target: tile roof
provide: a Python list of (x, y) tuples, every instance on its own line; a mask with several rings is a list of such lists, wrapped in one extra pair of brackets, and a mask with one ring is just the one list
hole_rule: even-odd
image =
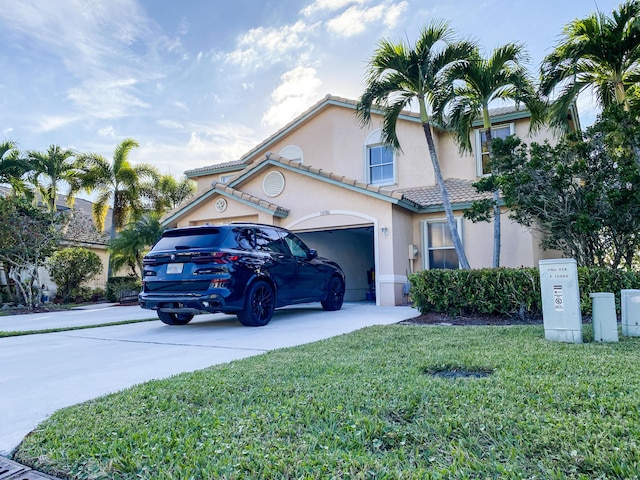
[[(452, 204), (462, 204), (493, 197), (491, 192), (478, 192), (473, 185), (475, 181), (459, 179), (446, 179), (445, 184)], [(404, 198), (413, 202), (423, 208), (433, 207), (442, 205), (440, 191), (438, 185), (417, 188), (407, 189), (401, 191)]]
[(232, 169), (235, 167), (244, 167), (246, 163), (242, 160), (235, 160), (206, 166), (193, 169), (185, 171), (184, 174), (189, 177), (190, 176), (197, 176), (201, 173), (208, 174), (216, 172), (223, 171), (227, 169)]

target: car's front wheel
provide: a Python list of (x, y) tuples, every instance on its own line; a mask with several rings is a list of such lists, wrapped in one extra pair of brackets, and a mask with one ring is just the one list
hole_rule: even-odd
[(157, 314), (160, 320), (164, 323), (170, 325), (186, 325), (194, 318), (194, 314), (185, 314), (173, 313), (158, 311)]
[(334, 276), (329, 280), (327, 297), (320, 302), (325, 311), (333, 311), (340, 310), (343, 304), (345, 289), (345, 285), (342, 279), (338, 276)]
[(266, 325), (270, 322), (275, 306), (275, 298), (274, 291), (268, 283), (263, 281), (258, 281), (251, 285), (246, 298), (244, 309), (237, 313), (238, 320), (245, 326), (262, 326)]

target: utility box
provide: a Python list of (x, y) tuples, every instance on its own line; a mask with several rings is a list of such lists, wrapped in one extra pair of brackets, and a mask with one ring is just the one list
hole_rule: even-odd
[(592, 301), (592, 320), (594, 337), (594, 341), (599, 342), (617, 342), (619, 341), (615, 303), (615, 298), (613, 293), (597, 292), (589, 294)]
[(640, 290), (634, 289), (623, 289), (621, 292), (621, 312), (622, 334), (626, 336), (640, 336)]
[(583, 343), (582, 322), (576, 261), (572, 259), (539, 260), (539, 266), (542, 302), (543, 306), (543, 321), (546, 340), (573, 343)]

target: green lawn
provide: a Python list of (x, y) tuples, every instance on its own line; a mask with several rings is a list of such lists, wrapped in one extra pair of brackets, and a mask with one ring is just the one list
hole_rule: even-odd
[[(397, 325), (369, 328), (321, 342), (273, 352), (161, 381), (152, 382), (57, 412), (24, 441), (13, 458), (39, 470), (72, 478), (227, 479), (259, 478), (316, 479), (540, 478), (639, 478), (640, 469), (640, 339), (622, 339), (619, 344), (563, 344), (544, 341), (542, 326), (506, 327), (430, 327)], [(434, 373), (466, 370), (487, 375), (476, 377), (442, 377)]]

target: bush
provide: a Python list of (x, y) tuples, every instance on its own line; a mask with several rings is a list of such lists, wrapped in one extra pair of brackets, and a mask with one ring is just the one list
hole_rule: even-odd
[(102, 272), (102, 263), (98, 255), (90, 250), (80, 247), (65, 248), (54, 253), (49, 260), (49, 271), (58, 288), (57, 294), (61, 297), (64, 304), (77, 293), (83, 296), (83, 292), (79, 290), (85, 282)]
[(128, 276), (122, 277), (112, 277), (108, 279), (107, 284), (106, 297), (109, 302), (115, 302), (119, 301), (121, 294), (124, 292), (135, 290), (140, 291), (142, 287), (140, 279), (138, 277)]
[[(411, 289), (410, 293), (412, 301), (422, 314), (433, 312), (457, 315), (480, 315), (484, 314), (518, 316), (522, 318), (526, 316), (538, 316), (542, 314), (542, 305), (539, 272), (537, 268), (500, 268), (494, 269), (460, 270), (425, 270), (410, 276)], [(616, 294), (616, 308), (620, 312), (619, 292), (623, 289), (640, 289), (640, 273), (609, 269), (579, 267), (578, 277), (582, 315), (590, 315), (591, 309), (590, 292), (612, 292)]]

